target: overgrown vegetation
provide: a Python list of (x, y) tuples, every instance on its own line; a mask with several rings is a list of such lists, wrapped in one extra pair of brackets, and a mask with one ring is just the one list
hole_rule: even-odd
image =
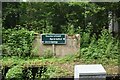
[[(119, 11), (120, 7), (118, 7), (120, 3), (112, 3), (108, 5), (107, 4), (109, 3), (54, 3), (11, 3), (7, 2), (9, 3), (3, 3), (3, 19), (2, 40), (3, 44), (2, 45), (2, 51), (3, 53), (1, 59), (0, 57), (0, 62), (2, 65), (1, 69), (3, 73), (3, 78), (7, 80), (23, 80), (31, 80), (38, 79), (40, 80), (58, 77), (73, 76), (73, 69), (75, 64), (94, 64), (92, 63), (99, 64), (103, 64), (104, 66), (109, 65), (117, 66), (118, 64), (118, 59), (119, 53), (118, 49), (119, 45), (119, 40), (116, 35), (114, 38), (112, 32), (109, 32), (107, 28), (108, 24), (108, 18), (107, 11), (111, 11), (116, 12), (117, 19), (116, 19), (119, 23)], [(45, 51), (43, 56), (41, 57), (36, 57), (37, 49), (32, 49), (32, 43), (34, 39), (34, 32), (43, 33), (64, 33), (70, 35), (76, 34), (80, 34), (81, 38), (80, 39), (80, 53), (73, 55), (66, 56), (62, 58), (55, 58), (53, 52), (49, 50), (43, 50)]]
[(110, 33), (107, 29), (103, 29), (101, 32), (101, 33), (98, 37), (100, 38), (96, 39), (96, 35), (93, 34), (90, 38), (90, 33), (86, 33), (84, 32), (81, 39), (82, 39), (81, 43), (80, 58), (82, 58), (82, 57), (86, 59), (100, 59), (98, 60), (102, 59), (100, 60), (105, 59), (109, 59), (107, 60), (112, 59), (118, 59), (118, 54), (119, 56), (118, 49), (118, 45), (119, 41), (117, 37), (113, 37), (111, 33), (111, 31)]
[[(7, 73), (3, 74), (6, 80), (14, 79), (17, 80), (17, 79), (21, 80), (26, 78), (27, 79), (42, 79), (42, 80), (47, 78), (48, 79), (58, 77), (68, 76), (73, 75), (73, 72), (72, 72), (68, 70), (64, 70), (64, 69), (61, 65), (68, 63), (67, 65), (73, 63), (77, 62), (90, 64), (91, 63), (96, 63), (106, 65), (118, 65), (118, 55), (119, 57), (118, 48), (118, 39), (113, 37), (110, 32), (106, 29), (103, 29), (101, 33), (103, 33), (98, 37), (100, 38), (96, 39), (96, 35), (92, 35), (90, 38), (90, 33), (88, 32), (84, 32), (81, 37), (81, 46), (79, 55), (70, 55), (63, 58), (54, 58), (52, 52), (48, 50), (45, 51), (45, 55), (43, 57), (39, 58), (34, 58), (34, 55), (33, 58), (29, 58), (28, 56), (24, 59), (19, 56), (17, 57), (12, 55), (12, 57), (6, 57), (2, 58), (2, 70), (4, 71), (6, 66), (7, 67), (11, 69), (8, 69)], [(7, 41), (9, 39), (8, 37)], [(89, 34), (89, 38), (88, 36)], [(44, 68), (41, 68), (42, 67)]]
[(22, 57), (23, 56), (24, 57), (31, 56), (32, 45), (34, 38), (34, 32), (33, 31), (29, 31), (25, 29), (19, 29), (21, 30), (13, 29), (6, 29), (8, 30), (4, 29), (3, 28), (2, 34), (3, 32), (3, 39), (2, 37), (3, 41), (2, 39), (3, 44), (1, 45), (3, 45), (2, 48), (3, 51), (2, 52), (4, 56), (17, 56)]

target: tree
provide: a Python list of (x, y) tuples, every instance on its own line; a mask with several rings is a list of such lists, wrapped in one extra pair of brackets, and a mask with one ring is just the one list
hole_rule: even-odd
[[(58, 2), (49, 2), (51, 3), (45, 2), (37, 2), (20, 3), (16, 3), (4, 2), (3, 5), (3, 25), (6, 29), (9, 28), (15, 28), (13, 27), (19, 28), (24, 27), (28, 29), (29, 30), (33, 30), (40, 33), (68, 33), (66, 32), (71, 24), (72, 26), (73, 24), (73, 29), (75, 29), (75, 33), (80, 33), (80, 27), (84, 32), (88, 28), (87, 25), (91, 24), (90, 29), (91, 27), (91, 33), (95, 33), (99, 34), (102, 29), (105, 25), (106, 28), (108, 28), (108, 20), (109, 22), (108, 16), (108, 12), (111, 11), (117, 16), (116, 19), (120, 25), (119, 13), (120, 7), (119, 9), (120, 4), (118, 3), (93, 3), (87, 2), (83, 3), (77, 2), (68, 2), (64, 3)], [(17, 26), (20, 25), (22, 26)]]

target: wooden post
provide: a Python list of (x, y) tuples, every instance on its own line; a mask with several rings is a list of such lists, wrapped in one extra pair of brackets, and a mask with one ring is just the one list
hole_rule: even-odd
[(53, 55), (56, 56), (55, 49), (55, 44), (52, 44), (53, 51)]

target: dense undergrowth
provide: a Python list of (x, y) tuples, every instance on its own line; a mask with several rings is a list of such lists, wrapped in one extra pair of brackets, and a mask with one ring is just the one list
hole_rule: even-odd
[[(3, 30), (3, 43), (2, 47), (3, 51), (3, 55), (0, 59), (0, 61), (2, 65), (1, 70), (2, 70), (3, 78), (7, 80), (18, 79), (22, 80), (23, 79), (29, 80), (32, 79), (42, 79), (42, 80), (47, 78), (47, 79), (51, 78), (65, 76), (69, 76), (71, 73), (72, 75), (74, 74), (70, 71), (66, 69), (65, 71), (63, 67), (68, 66), (68, 65), (73, 67), (76, 63), (83, 64), (91, 64), (95, 63), (96, 64), (111, 65), (115, 66), (118, 65), (118, 58), (119, 54), (118, 51), (118, 47), (119, 41), (117, 37), (118, 36), (114, 37), (112, 35), (107, 29), (103, 29), (99, 35), (93, 34), (92, 36), (91, 34), (88, 30), (88, 32), (81, 32), (81, 36), (80, 43), (81, 43), (80, 52), (75, 55), (70, 55), (62, 58), (48, 57), (50, 55), (49, 52), (47, 52), (46, 52), (45, 56), (41, 57), (31, 56), (32, 44), (33, 39), (34, 41), (34, 32), (32, 31), (28, 31), (25, 29), (18, 30), (14, 29), (10, 29), (6, 30)], [(49, 54), (47, 56), (47, 53)], [(64, 66), (61, 66), (62, 65)]]
[(107, 60), (112, 59), (118, 59), (119, 52), (118, 50), (119, 44), (119, 40), (117, 36), (117, 34), (114, 38), (111, 33), (112, 32), (110, 32), (106, 29), (104, 29), (100, 32), (102, 33), (98, 36), (98, 40), (96, 37), (97, 37), (94, 33), (90, 38), (90, 33), (86, 33), (84, 32), (81, 37), (81, 46), (80, 53), (79, 57), (82, 57), (86, 59), (101, 59), (105, 60), (109, 59)]
[(2, 46), (2, 50), (3, 56), (13, 56), (26, 57), (31, 56), (32, 44), (32, 43), (34, 39), (34, 32), (33, 31), (29, 31), (26, 29), (19, 29), (21, 30), (15, 29), (6, 29), (8, 30), (4, 29), (2, 31), (3, 38), (2, 39), (2, 44), (3, 42)]
[[(117, 36), (112, 37), (114, 36), (108, 30), (103, 28), (104, 25), (107, 29), (108, 28), (108, 24), (112, 19), (114, 25), (114, 21), (120, 23), (120, 19), (119, 12), (120, 10), (119, 3), (86, 3), (78, 3), (74, 2), (66, 3), (26, 3), (19, 3), (3, 2), (2, 5), (2, 21), (0, 21), (0, 23), (2, 22), (3, 29), (2, 30), (2, 36), (2, 46), (0, 44), (0, 51), (2, 47), (2, 57), (1, 55), (0, 58), (0, 64), (2, 64), (1, 68), (3, 80), (40, 80), (58, 77), (73, 76), (74, 65), (79, 64), (101, 64), (105, 67), (110, 65), (113, 68), (119, 65), (120, 61), (119, 48), (118, 50), (119, 44), (119, 40)], [(32, 43), (34, 39), (34, 31), (39, 33), (63, 33), (72, 35), (75, 34), (80, 34), (81, 38), (80, 39), (80, 51), (75, 55), (69, 55), (61, 58), (57, 58), (52, 55), (53, 53), (49, 51), (51, 50), (46, 50), (43, 57), (40, 57), (36, 56), (37, 52), (37, 49), (33, 49), (32, 45), (34, 45)], [(108, 17), (110, 12), (111, 15), (110, 20)], [(116, 72), (118, 71), (114, 70), (112, 71)], [(27, 28), (28, 29), (23, 29), (23, 28)], [(113, 24), (112, 27), (114, 26), (115, 29), (115, 27)], [(29, 30), (33, 30), (33, 31), (29, 31)], [(107, 73), (109, 74), (109, 70)]]

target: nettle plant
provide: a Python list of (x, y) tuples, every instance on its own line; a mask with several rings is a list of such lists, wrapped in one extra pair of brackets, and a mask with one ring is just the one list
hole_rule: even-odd
[(33, 31), (29, 31), (25, 29), (24, 30), (23, 28), (19, 30), (15, 29), (6, 29), (8, 30), (3, 29), (3, 39), (2, 37), (3, 41), (2, 49), (3, 51), (3, 55), (8, 56), (20, 56), (18, 57), (22, 56), (27, 57), (25, 56), (30, 56), (31, 54), (32, 47), (32, 43), (34, 39), (34, 32)]

